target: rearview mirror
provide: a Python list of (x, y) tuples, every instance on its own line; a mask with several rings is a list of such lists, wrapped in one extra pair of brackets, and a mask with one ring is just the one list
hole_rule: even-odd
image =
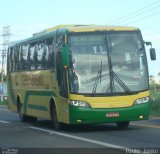
[(155, 48), (151, 48), (150, 51), (150, 56), (151, 60), (156, 60), (156, 55)]

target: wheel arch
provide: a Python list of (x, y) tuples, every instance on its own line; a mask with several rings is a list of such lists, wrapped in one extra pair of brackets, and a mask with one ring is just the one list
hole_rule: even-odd
[(57, 101), (56, 101), (55, 97), (52, 96), (50, 99), (49, 109), (50, 111), (50, 119), (51, 117), (51, 111), (52, 109), (56, 109), (57, 115), (59, 120), (59, 113), (57, 105)]

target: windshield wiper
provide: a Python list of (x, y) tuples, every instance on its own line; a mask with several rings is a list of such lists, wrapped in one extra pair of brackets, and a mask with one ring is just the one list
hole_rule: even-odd
[(122, 88), (126, 93), (127, 94), (131, 94), (131, 91), (127, 86), (120, 78), (113, 70), (112, 66), (111, 57), (109, 57), (109, 62), (110, 74), (111, 86), (110, 84), (111, 89), (111, 93), (113, 93), (113, 87), (115, 87), (114, 78), (117, 82)]
[(102, 59), (101, 61), (100, 69), (97, 73), (97, 74), (94, 85), (92, 92), (93, 97), (95, 95), (98, 84), (99, 81), (99, 79), (101, 84), (102, 71)]
[(124, 90), (127, 94), (131, 94), (131, 91), (127, 86), (119, 77), (115, 72), (114, 73), (112, 69), (113, 78), (117, 81), (117, 82)]

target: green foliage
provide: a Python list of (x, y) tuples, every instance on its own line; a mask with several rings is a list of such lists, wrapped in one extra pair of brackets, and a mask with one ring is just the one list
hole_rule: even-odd
[(151, 84), (150, 86), (150, 90), (151, 98), (150, 96), (151, 110), (151, 115), (154, 116), (160, 116), (160, 85), (155, 84)]
[(0, 99), (0, 105), (8, 105), (8, 100), (6, 99), (5, 98), (2, 102)]
[[(6, 79), (6, 75), (3, 75), (3, 80), (5, 83)], [(0, 72), (0, 81), (2, 81), (2, 74)]]

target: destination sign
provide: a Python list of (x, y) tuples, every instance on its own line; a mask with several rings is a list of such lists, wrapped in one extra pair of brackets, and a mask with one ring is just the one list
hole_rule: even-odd
[(104, 35), (83, 35), (79, 36), (72, 36), (71, 38), (71, 42), (74, 43), (89, 43), (94, 42), (92, 43), (97, 42), (102, 42), (104, 39)]

